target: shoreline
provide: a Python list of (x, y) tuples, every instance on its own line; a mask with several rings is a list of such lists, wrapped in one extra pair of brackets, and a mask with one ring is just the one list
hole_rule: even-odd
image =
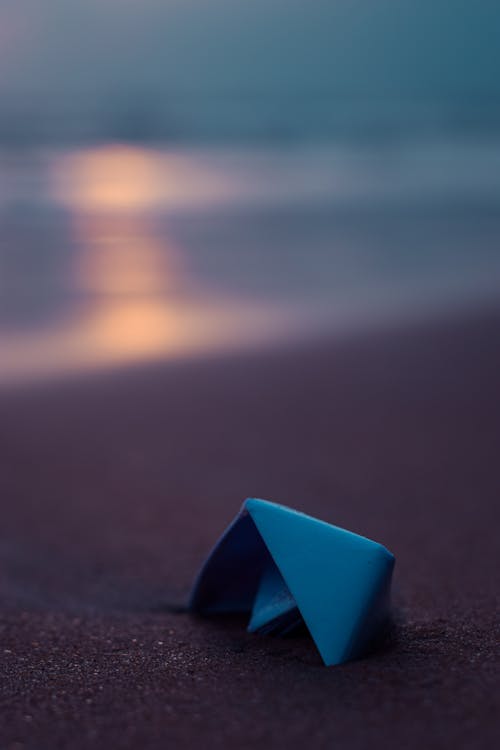
[(57, 388), (78, 387), (106, 380), (140, 377), (149, 373), (157, 373), (196, 368), (247, 360), (256, 361), (284, 357), (299, 357), (320, 351), (371, 346), (377, 341), (397, 340), (407, 335), (419, 337), (429, 332), (454, 330), (459, 327), (495, 325), (500, 317), (500, 306), (494, 297), (489, 295), (480, 303), (475, 299), (435, 307), (401, 310), (396, 321), (393, 312), (376, 316), (369, 321), (362, 317), (359, 322), (335, 326), (328, 322), (305, 325), (300, 331), (276, 334), (268, 339), (229, 344), (211, 348), (180, 351), (176, 354), (159, 354), (141, 358), (77, 367), (60, 368), (56, 370), (26, 375), (0, 378), (0, 402), (4, 395)]

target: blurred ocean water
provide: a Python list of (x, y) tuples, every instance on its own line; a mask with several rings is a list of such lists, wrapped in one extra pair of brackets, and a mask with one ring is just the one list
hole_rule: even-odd
[(152, 143), (105, 141), (69, 146), (10, 145), (0, 150), (0, 381), (18, 380), (162, 357), (173, 357), (273, 343), (281, 340), (369, 327), (495, 300), (500, 290), (500, 138), (493, 132), (479, 136), (457, 130), (452, 137), (438, 130), (431, 134), (407, 132), (404, 138), (254, 143), (250, 145), (156, 145)]

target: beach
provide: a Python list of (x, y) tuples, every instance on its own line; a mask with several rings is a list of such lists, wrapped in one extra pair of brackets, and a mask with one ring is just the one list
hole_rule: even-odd
[[(0, 14), (0, 750), (490, 750), (499, 745), (498, 594), (500, 498), (500, 3), (439, 2), (262, 0), (231, 2), (4, 0)], [(244, 526), (225, 584), (256, 596), (251, 618), (234, 613), (201, 617), (193, 587), (208, 557), (247, 499), (263, 543), (249, 573)], [(391, 560), (382, 544), (396, 559), (388, 628), (377, 633)], [(370, 636), (370, 652), (338, 666), (324, 666), (353, 653)], [(296, 510), (298, 517), (258, 502), (258, 498)], [(273, 517), (289, 520), (276, 534)]]
[[(497, 701), (495, 578), (498, 562), (500, 312), (494, 308), (352, 336), (324, 338), (265, 350), (140, 365), (0, 389), (0, 420), (2, 523), (0, 527), (0, 748), (157, 748), (164, 747), (411, 748), (490, 748), (496, 745)], [(381, 542), (396, 555), (393, 629), (383, 645), (368, 658), (326, 669), (308, 636), (278, 639), (248, 635), (240, 618), (198, 619), (184, 610), (192, 582), (207, 553), (248, 495), (281, 502)]]

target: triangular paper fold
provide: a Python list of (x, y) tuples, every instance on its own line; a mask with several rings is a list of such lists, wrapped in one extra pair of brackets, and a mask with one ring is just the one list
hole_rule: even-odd
[(388, 618), (390, 585), (395, 560), (392, 554), (382, 545), (358, 535), (277, 504), (257, 499), (247, 499), (240, 513), (222, 536), (200, 572), (191, 596), (191, 609), (201, 614), (224, 612), (251, 612), (249, 628), (251, 632), (287, 632), (304, 621), (326, 665), (338, 664), (362, 655)]

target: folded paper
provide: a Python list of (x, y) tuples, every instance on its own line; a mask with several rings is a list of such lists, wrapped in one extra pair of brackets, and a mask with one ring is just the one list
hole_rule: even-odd
[(191, 611), (203, 614), (246, 612), (250, 613), (249, 632), (285, 634), (304, 624), (310, 633), (325, 664), (330, 665), (338, 664), (363, 655), (388, 620), (390, 603), (390, 587), (395, 558), (384, 546), (366, 538), (280, 505), (263, 500), (251, 498), (245, 501), (239, 514), (222, 536), (199, 573), (192, 592), (190, 604)]

